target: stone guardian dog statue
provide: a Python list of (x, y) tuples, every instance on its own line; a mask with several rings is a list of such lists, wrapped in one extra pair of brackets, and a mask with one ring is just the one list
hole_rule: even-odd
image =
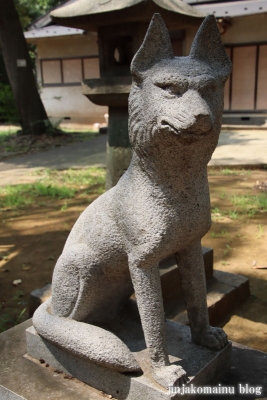
[(122, 372), (139, 371), (140, 367), (129, 349), (116, 335), (96, 325), (114, 317), (123, 303), (135, 292), (143, 330), (155, 380), (164, 387), (186, 382), (186, 372), (179, 366), (170, 364), (166, 347), (164, 324), (164, 314), (158, 265), (161, 260), (175, 253), (183, 286), (193, 342), (217, 351), (227, 345), (227, 337), (222, 329), (210, 327), (206, 299), (205, 275), (200, 241), (211, 225), (209, 192), (207, 176), (207, 165), (218, 142), (223, 108), (223, 94), (224, 84), (231, 70), (231, 63), (225, 51), (213, 16), (208, 16), (202, 24), (193, 42), (189, 57), (174, 57), (168, 32), (159, 14), (155, 14), (143, 43), (132, 62), (131, 67), (133, 82), (129, 100), (129, 128), (133, 154), (131, 165), (116, 186), (98, 198), (80, 216), (71, 231), (53, 274), (52, 298), (38, 308), (33, 317), (33, 323), (38, 333), (47, 340), (79, 356), (108, 368)]

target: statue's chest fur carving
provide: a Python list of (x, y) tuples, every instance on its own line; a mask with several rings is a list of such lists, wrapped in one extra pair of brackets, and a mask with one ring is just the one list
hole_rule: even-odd
[(186, 187), (182, 188), (176, 186), (171, 188), (166, 185), (160, 185), (150, 181), (142, 182), (141, 177), (138, 181), (138, 184), (131, 184), (127, 187), (126, 182), (131, 179), (126, 174), (114, 190), (119, 198), (119, 205), (114, 211), (116, 220), (118, 221), (119, 230), (123, 233), (124, 237), (125, 249), (127, 253), (133, 251), (143, 253), (143, 258), (157, 263), (169, 255), (173, 254), (198, 239), (205, 235), (210, 227), (210, 212), (209, 195), (207, 183), (207, 179), (196, 180), (197, 184), (193, 180), (187, 183)]

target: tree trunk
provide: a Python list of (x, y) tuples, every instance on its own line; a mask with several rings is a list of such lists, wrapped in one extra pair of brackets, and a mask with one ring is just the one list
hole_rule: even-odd
[(52, 127), (49, 121), (38, 91), (34, 75), (32, 70), (30, 58), (27, 46), (19, 19), (13, 0), (0, 0), (0, 43), (7, 73), (14, 96), (18, 111), (21, 118), (22, 130), (22, 134), (26, 134), (39, 135), (48, 131), (52, 131)]

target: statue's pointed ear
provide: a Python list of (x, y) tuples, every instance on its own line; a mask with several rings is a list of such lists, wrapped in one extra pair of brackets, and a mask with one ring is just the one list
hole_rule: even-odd
[(169, 59), (174, 58), (173, 51), (168, 31), (166, 26), (160, 14), (154, 14), (151, 21), (147, 32), (142, 45), (134, 57), (131, 64), (131, 71), (134, 78), (138, 78), (140, 74), (148, 69), (156, 63), (164, 59)]
[(192, 44), (191, 51), (189, 57), (205, 62), (211, 66), (214, 70), (217, 75), (222, 76), (226, 80), (229, 75), (231, 71), (232, 65), (230, 60), (226, 52), (220, 36), (215, 17), (212, 15), (208, 15), (205, 19), (201, 25)]

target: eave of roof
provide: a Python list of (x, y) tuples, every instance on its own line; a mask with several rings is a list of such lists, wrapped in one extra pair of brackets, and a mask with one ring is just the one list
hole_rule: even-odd
[(74, 28), (70, 28), (57, 25), (52, 25), (38, 29), (33, 29), (24, 33), (25, 38), (28, 39), (37, 39), (51, 37), (58, 37), (67, 36), (80, 35), (84, 34), (84, 30)]
[[(139, 4), (149, 2), (150, 1), (145, 0), (119, 0), (115, 1), (99, 0), (77, 0), (70, 4), (64, 5), (56, 9), (50, 14), (52, 18), (68, 18), (84, 16), (105, 13), (122, 10), (135, 6)], [(163, 9), (192, 17), (203, 18), (203, 14), (181, 0), (176, 0), (175, 2), (172, 0), (149, 0)]]
[(194, 4), (193, 7), (203, 13), (210, 14), (214, 14), (216, 18), (229, 17), (236, 17), (256, 14), (267, 13), (267, 0), (245, 0), (243, 1), (236, 1), (228, 2), (212, 3), (210, 2), (206, 4)]

